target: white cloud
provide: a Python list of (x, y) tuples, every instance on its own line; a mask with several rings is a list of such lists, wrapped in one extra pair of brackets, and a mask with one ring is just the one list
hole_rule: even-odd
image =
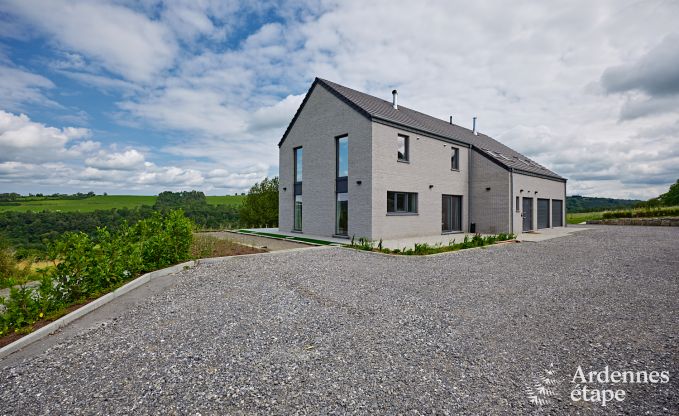
[(121, 153), (108, 153), (101, 151), (98, 155), (85, 159), (85, 164), (90, 167), (102, 170), (134, 170), (144, 165), (145, 159), (143, 154), (133, 148)]
[(42, 31), (52, 36), (55, 42), (64, 48), (82, 53), (101, 63), (112, 73), (121, 75), (127, 79), (139, 82), (149, 82), (160, 72), (171, 66), (178, 50), (174, 37), (166, 26), (128, 8), (103, 2), (54, 0), (47, 2), (35, 0), (17, 0), (7, 2), (7, 11), (28, 21)]
[(39, 104), (58, 108), (58, 104), (45, 96), (43, 91), (54, 88), (54, 84), (48, 79), (42, 76), (14, 67), (4, 65), (0, 64), (0, 104), (0, 108), (8, 109), (16, 111), (21, 110), (26, 108), (26, 104)]

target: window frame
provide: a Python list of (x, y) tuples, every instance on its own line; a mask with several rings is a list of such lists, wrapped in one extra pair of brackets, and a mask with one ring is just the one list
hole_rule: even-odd
[[(404, 134), (397, 134), (397, 161), (400, 162), (405, 163), (409, 163), (410, 161), (410, 155), (409, 136)], [(404, 157), (402, 158), (399, 157), (399, 143), (400, 138), (404, 140)]]
[[(418, 193), (414, 192), (394, 191), (387, 191), (387, 215), (418, 215), (419, 211), (418, 200)], [(404, 209), (399, 209), (399, 197), (402, 198)], [(390, 198), (392, 202), (390, 207)]]
[(451, 147), (452, 149), (453, 154), (451, 156), (451, 170), (454, 171), (459, 171), (459, 154), (460, 156), (459, 148), (455, 147)]
[[(336, 159), (336, 178), (341, 178), (348, 177), (349, 164), (348, 145), (348, 134), (343, 134), (335, 137)], [(346, 162), (347, 166), (347, 175), (340, 176), (340, 140), (346, 139), (347, 147), (347, 152), (346, 156), (347, 160)]]
[[(300, 146), (293, 148), (293, 181), (294, 183), (298, 183), (302, 182), (303, 176), (303, 146)], [(302, 164), (301, 169), (301, 178), (298, 178), (298, 151), (301, 151), (301, 159)]]
[(520, 198), (519, 196), (516, 196), (515, 209), (517, 213), (520, 212), (521, 209)]

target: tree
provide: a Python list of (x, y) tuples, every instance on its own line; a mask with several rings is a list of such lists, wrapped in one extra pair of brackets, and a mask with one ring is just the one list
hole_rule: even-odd
[(278, 225), (278, 191), (279, 181), (278, 176), (270, 179), (266, 178), (261, 182), (254, 185), (249, 191), (240, 209), (240, 219), (243, 225), (250, 226), (260, 227), (264, 226), (275, 227)]
[(658, 197), (662, 205), (668, 206), (672, 206), (679, 205), (679, 178), (675, 183), (671, 185), (668, 191)]

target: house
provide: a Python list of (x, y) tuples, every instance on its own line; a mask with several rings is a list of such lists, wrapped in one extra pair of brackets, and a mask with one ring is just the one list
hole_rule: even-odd
[(484, 134), (454, 124), (398, 105), (396, 90), (391, 102), (316, 77), (279, 143), (279, 230), (321, 236), (365, 237), (373, 240), (423, 236), (461, 232), (510, 233), (565, 226), (566, 179)]

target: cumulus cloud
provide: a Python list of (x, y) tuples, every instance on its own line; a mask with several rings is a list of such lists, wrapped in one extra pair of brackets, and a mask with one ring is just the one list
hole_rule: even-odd
[(55, 0), (48, 2), (33, 0), (10, 0), (5, 4), (7, 13), (19, 16), (53, 37), (56, 43), (65, 48), (80, 52), (101, 63), (113, 73), (137, 82), (149, 82), (157, 74), (171, 65), (175, 58), (177, 51), (175, 40), (168, 28), (142, 14), (118, 5), (100, 2)]
[(85, 164), (89, 167), (104, 170), (133, 170), (138, 168), (144, 164), (145, 160), (144, 156), (138, 151), (134, 149), (131, 149), (121, 153), (111, 153), (101, 152), (95, 156), (86, 159)]
[(27, 105), (38, 104), (54, 107), (58, 107), (57, 103), (50, 99), (45, 94), (45, 90), (51, 89), (55, 86), (50, 80), (44, 77), (15, 67), (0, 64), (0, 99), (0, 108), (18, 111), (27, 108)]

